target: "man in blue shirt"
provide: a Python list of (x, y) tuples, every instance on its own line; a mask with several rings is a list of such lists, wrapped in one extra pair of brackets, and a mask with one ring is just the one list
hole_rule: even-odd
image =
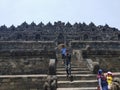
[(62, 55), (63, 62), (65, 62), (66, 54), (66, 49), (64, 45), (62, 45), (61, 53)]

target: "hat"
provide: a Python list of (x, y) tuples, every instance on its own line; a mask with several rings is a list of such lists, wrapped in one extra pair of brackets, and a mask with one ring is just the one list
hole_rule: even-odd
[(102, 74), (103, 70), (102, 72), (102, 69), (99, 69), (98, 72), (98, 74)]
[(112, 75), (112, 72), (108, 71), (107, 74)]

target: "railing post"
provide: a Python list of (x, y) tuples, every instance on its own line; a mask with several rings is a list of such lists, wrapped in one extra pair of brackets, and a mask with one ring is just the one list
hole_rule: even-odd
[(97, 74), (98, 71), (100, 67), (99, 64), (99, 62), (93, 62), (92, 59), (86, 59), (89, 69), (95, 74)]
[(50, 59), (49, 65), (49, 69), (48, 74), (51, 75), (56, 75), (56, 59)]
[(56, 69), (56, 59), (50, 59), (49, 66), (48, 75), (45, 83), (43, 87), (44, 89), (45, 90), (57, 90), (57, 82)]

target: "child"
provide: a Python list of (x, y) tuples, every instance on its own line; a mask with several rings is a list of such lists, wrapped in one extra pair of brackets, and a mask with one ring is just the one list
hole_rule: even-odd
[(106, 73), (108, 74), (106, 75), (108, 84), (108, 89), (111, 89), (112, 79), (113, 81), (113, 76), (111, 72), (110, 71)]

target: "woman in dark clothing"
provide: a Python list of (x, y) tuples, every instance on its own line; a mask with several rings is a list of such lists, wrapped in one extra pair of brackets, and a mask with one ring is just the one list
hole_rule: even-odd
[(97, 77), (98, 81), (98, 86), (99, 84), (98, 90), (108, 90), (108, 86), (107, 79), (104, 74), (102, 70), (100, 69), (99, 69)]
[(65, 63), (65, 67), (67, 75), (67, 76), (71, 76), (71, 56), (68, 50), (66, 50), (66, 56)]

